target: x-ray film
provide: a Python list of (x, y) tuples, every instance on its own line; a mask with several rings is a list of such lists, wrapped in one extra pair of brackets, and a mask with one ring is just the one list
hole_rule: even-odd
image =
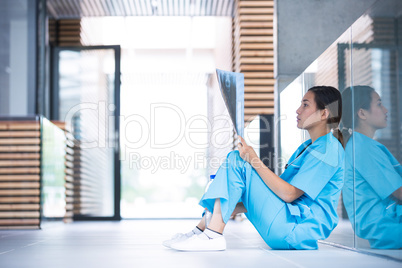
[(221, 93), (236, 131), (238, 136), (244, 137), (244, 74), (240, 73), (225, 71), (217, 69), (216, 68), (217, 76)]

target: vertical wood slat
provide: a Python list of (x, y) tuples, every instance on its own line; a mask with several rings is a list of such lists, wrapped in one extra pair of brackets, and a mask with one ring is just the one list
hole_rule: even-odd
[(244, 73), (245, 77), (245, 119), (246, 123), (254, 118), (257, 114), (274, 114), (274, 86), (275, 82), (274, 75), (274, 48), (273, 43), (274, 37), (273, 26), (274, 4), (274, 0), (261, 0), (257, 1), (237, 0), (235, 4), (235, 13), (233, 21), (233, 71)]
[(0, 229), (38, 229), (40, 225), (40, 151), (39, 147), (40, 127), (39, 121), (0, 121)]

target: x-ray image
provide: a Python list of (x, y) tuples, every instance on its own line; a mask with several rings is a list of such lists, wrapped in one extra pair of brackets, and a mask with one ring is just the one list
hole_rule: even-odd
[(230, 116), (235, 127), (237, 135), (244, 137), (244, 74), (240, 73), (225, 71), (216, 69), (220, 90), (221, 92)]

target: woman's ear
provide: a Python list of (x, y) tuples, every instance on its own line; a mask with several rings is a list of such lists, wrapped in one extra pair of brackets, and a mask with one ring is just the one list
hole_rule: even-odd
[(328, 110), (329, 109), (323, 109), (321, 113), (321, 118), (322, 120), (326, 120), (328, 119), (330, 114)]
[(366, 120), (366, 111), (363, 109), (361, 107), (357, 113), (358, 117), (362, 120)]

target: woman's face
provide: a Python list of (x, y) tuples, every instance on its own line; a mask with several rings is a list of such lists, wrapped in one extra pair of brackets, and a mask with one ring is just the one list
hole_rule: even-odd
[(308, 91), (304, 96), (301, 102), (301, 103), (300, 107), (296, 110), (297, 116), (297, 127), (301, 129), (305, 129), (307, 130), (318, 124), (322, 119), (321, 118), (321, 110), (317, 110), (316, 103), (314, 99), (314, 93), (310, 91)]
[(376, 92), (372, 92), (371, 97), (372, 99), (370, 105), (370, 109), (368, 110), (364, 110), (364, 118), (367, 124), (374, 129), (381, 129), (386, 127), (387, 125), (387, 115), (388, 111), (382, 104), (381, 98), (380, 97)]

